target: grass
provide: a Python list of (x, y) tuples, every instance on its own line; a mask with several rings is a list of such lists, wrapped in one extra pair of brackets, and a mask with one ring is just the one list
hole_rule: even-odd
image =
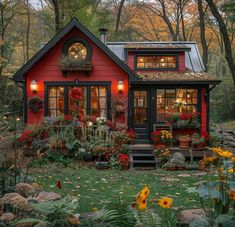
[[(54, 191), (64, 196), (72, 195), (78, 198), (80, 203), (80, 213), (92, 211), (95, 208), (100, 209), (110, 202), (114, 200), (121, 195), (123, 199), (130, 203), (134, 200), (137, 193), (143, 186), (147, 185), (151, 188), (150, 201), (155, 200), (163, 196), (171, 196), (174, 200), (174, 208), (178, 210), (194, 208), (200, 208), (200, 201), (196, 194), (189, 193), (186, 191), (188, 187), (193, 187), (198, 181), (207, 180), (210, 176), (206, 175), (202, 176), (196, 176), (195, 171), (166, 171), (160, 170), (144, 171), (130, 170), (126, 171), (104, 170), (97, 170), (93, 167), (85, 167), (78, 163), (65, 167), (60, 164), (50, 163), (39, 168), (31, 168), (31, 174), (33, 180), (41, 185), (45, 191)], [(59, 179), (62, 183), (62, 189), (58, 189), (55, 185)], [(189, 174), (191, 177), (183, 177), (179, 174)], [(176, 179), (172, 181), (168, 181), (164, 178)]]

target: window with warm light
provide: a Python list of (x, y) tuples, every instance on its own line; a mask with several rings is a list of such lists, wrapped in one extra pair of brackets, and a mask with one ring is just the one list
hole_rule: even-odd
[(48, 108), (49, 116), (55, 117), (64, 113), (64, 87), (60, 86), (54, 86), (49, 88), (48, 101)]
[[(62, 114), (68, 114), (74, 116), (78, 116), (81, 120), (85, 118), (86, 115), (91, 115), (97, 117), (107, 117), (108, 107), (108, 103), (107, 99), (108, 95), (108, 87), (103, 85), (92, 86), (88, 85), (82, 86), (84, 85), (76, 86), (65, 85), (63, 86), (48, 86), (48, 90), (47, 101), (48, 104), (47, 109), (47, 115), (52, 117), (56, 117)], [(73, 99), (72, 92), (73, 88), (78, 88), (81, 93), (81, 97), (77, 100)]]
[(144, 55), (142, 56), (137, 56), (136, 61), (136, 68), (144, 70), (145, 69), (177, 69), (177, 56), (175, 55), (157, 56), (153, 55)]
[(156, 97), (157, 105), (156, 117), (158, 122), (165, 121), (167, 121), (170, 115), (178, 113), (192, 113), (197, 112), (197, 89), (157, 89)]
[(87, 54), (87, 50), (85, 46), (81, 43), (79, 42), (75, 42), (77, 43), (73, 43), (68, 49), (68, 55), (71, 59), (76, 60), (84, 60), (86, 58)]

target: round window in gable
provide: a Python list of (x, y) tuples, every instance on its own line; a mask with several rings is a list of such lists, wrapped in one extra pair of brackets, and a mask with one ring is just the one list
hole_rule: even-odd
[(74, 42), (76, 43), (71, 44), (68, 49), (68, 56), (72, 59), (76, 61), (76, 60), (79, 61), (84, 61), (86, 59), (87, 55), (87, 48), (83, 44), (79, 42)]

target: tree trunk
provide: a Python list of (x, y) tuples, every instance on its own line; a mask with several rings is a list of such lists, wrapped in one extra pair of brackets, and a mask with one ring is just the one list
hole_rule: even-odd
[(202, 0), (198, 0), (198, 6), (199, 18), (200, 34), (201, 43), (203, 51), (203, 61), (205, 68), (206, 72), (208, 68), (208, 48), (206, 39), (205, 28), (205, 22), (203, 8)]
[(233, 55), (230, 40), (229, 35), (224, 21), (219, 11), (216, 6), (216, 4), (212, 1), (214, 0), (206, 0), (206, 3), (207, 1), (209, 7), (219, 26), (220, 31), (223, 37), (224, 47), (225, 53), (225, 57), (226, 59), (231, 72), (234, 84), (235, 87), (235, 63), (233, 59)]
[(121, 0), (118, 10), (116, 22), (115, 31), (116, 36), (118, 33), (119, 26), (120, 24), (121, 14), (125, 1), (126, 0)]
[(52, 3), (54, 7), (55, 21), (55, 30), (57, 34), (61, 29), (60, 24), (60, 15), (59, 4), (58, 0), (52, 0)]
[(28, 61), (30, 57), (29, 52), (29, 44), (30, 28), (30, 9), (29, 2), (30, 1), (26, 0), (27, 12), (27, 25), (26, 40), (26, 61)]

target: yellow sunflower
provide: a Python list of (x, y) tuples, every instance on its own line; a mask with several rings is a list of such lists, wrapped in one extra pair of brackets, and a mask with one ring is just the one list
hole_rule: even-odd
[(171, 208), (173, 201), (173, 199), (168, 197), (162, 197), (162, 198), (157, 201), (159, 202), (157, 202), (159, 206), (165, 209), (167, 209)]
[(139, 192), (141, 193), (139, 193), (141, 197), (146, 198), (148, 197), (150, 193), (150, 189), (146, 186)]
[(235, 191), (234, 190), (230, 190), (229, 193), (230, 200), (231, 199), (235, 201)]
[(147, 198), (145, 197), (141, 197), (143, 196), (139, 195), (136, 200), (136, 204), (137, 204), (139, 210), (145, 210), (147, 207)]
[(219, 155), (225, 158), (230, 158), (233, 154), (234, 153), (228, 150), (225, 150), (227, 151), (223, 151), (222, 153), (219, 153)]
[(232, 158), (231, 156), (231, 161), (234, 162), (235, 162), (235, 156), (233, 156)]
[(228, 170), (228, 173), (235, 173), (235, 169), (233, 168), (232, 168)]

